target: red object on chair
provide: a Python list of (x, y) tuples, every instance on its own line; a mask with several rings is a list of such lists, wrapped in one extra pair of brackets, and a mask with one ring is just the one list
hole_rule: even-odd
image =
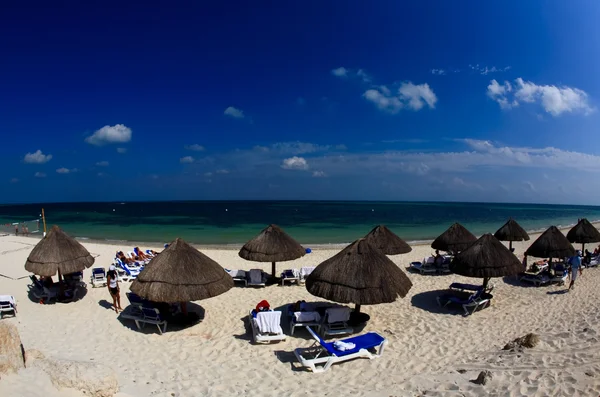
[(256, 308), (256, 312), (264, 311), (268, 311), (270, 309), (270, 305), (269, 304), (266, 300), (263, 300), (257, 304)]

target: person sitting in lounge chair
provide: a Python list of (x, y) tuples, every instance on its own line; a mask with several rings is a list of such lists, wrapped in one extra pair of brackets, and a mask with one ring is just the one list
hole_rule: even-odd
[(434, 264), (436, 268), (440, 269), (442, 266), (444, 261), (444, 257), (439, 253), (439, 249), (435, 251), (434, 260)]
[(137, 255), (135, 259), (140, 260), (144, 261), (150, 259), (151, 259), (151, 257), (145, 254), (139, 247), (135, 247), (134, 249), (134, 253)]

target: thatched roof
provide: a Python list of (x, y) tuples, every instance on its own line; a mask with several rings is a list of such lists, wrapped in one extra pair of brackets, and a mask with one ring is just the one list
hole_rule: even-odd
[(514, 220), (511, 218), (500, 228), (496, 232), (494, 235), (498, 240), (503, 241), (526, 241), (530, 240), (530, 238), (526, 231)]
[(305, 249), (295, 240), (276, 225), (272, 224), (262, 230), (263, 231), (254, 238), (246, 243), (239, 252), (239, 256), (244, 259), (257, 262), (279, 262), (293, 260), (297, 259), (305, 255)]
[(590, 223), (587, 219), (583, 218), (567, 233), (567, 239), (572, 243), (581, 243), (585, 244), (589, 243), (600, 242), (600, 233), (597, 228)]
[(434, 240), (431, 246), (434, 249), (455, 253), (464, 250), (477, 240), (475, 236), (459, 223), (455, 223), (447, 229), (447, 230)]
[(59, 270), (61, 274), (68, 274), (81, 271), (92, 266), (95, 260), (87, 250), (77, 241), (65, 233), (57, 226), (53, 226), (43, 239), (41, 239), (31, 252), (25, 264), (25, 270), (41, 276), (55, 276)]
[(392, 302), (396, 300), (398, 296), (405, 297), (412, 285), (410, 280), (399, 267), (395, 264), (384, 254), (363, 238), (356, 241), (334, 256), (318, 265), (309, 276), (306, 281), (306, 288), (313, 295), (340, 303), (371, 304), (376, 304)]
[(143, 298), (156, 302), (166, 302), (171, 303), (192, 301), (210, 298), (221, 294), (233, 287), (233, 280), (219, 264), (182, 240), (178, 238), (157, 256), (150, 261), (131, 285), (130, 290)]
[(501, 277), (515, 275), (522, 272), (523, 268), (522, 264), (517, 257), (496, 238), (490, 234), (485, 234), (465, 250), (456, 255), (449, 267), (454, 273), (468, 277), (483, 278)]
[(525, 255), (543, 258), (561, 258), (573, 256), (575, 251), (572, 245), (556, 226), (551, 226), (526, 250)]
[(379, 225), (373, 229), (364, 237), (369, 243), (382, 251), (385, 255), (395, 255), (408, 253), (412, 251), (412, 248), (403, 240), (383, 225)]

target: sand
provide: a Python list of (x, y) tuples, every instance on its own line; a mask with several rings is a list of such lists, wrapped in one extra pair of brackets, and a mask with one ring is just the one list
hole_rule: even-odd
[[(520, 286), (516, 281), (496, 279), (492, 306), (467, 317), (438, 307), (434, 298), (452, 282), (479, 282), (456, 275), (428, 276), (408, 273), (414, 285), (407, 297), (390, 304), (362, 307), (372, 317), (365, 331), (375, 331), (385, 336), (389, 343), (382, 357), (375, 360), (360, 359), (334, 366), (326, 373), (314, 374), (299, 367), (293, 354), (295, 347), (308, 347), (311, 343), (305, 330), (299, 329), (284, 342), (268, 345), (254, 345), (244, 323), (248, 312), (261, 299), (267, 299), (274, 308), (299, 300), (320, 301), (300, 286), (271, 286), (259, 289), (236, 287), (221, 296), (195, 303), (205, 310), (205, 320), (189, 329), (160, 335), (150, 327), (140, 333), (131, 322), (121, 322), (110, 308), (107, 288), (88, 288), (85, 297), (75, 303), (42, 305), (31, 301), (27, 295), (28, 278), (14, 280), (0, 276), (0, 294), (13, 294), (18, 302), (19, 316), (2, 320), (17, 324), (25, 349), (37, 349), (50, 357), (93, 362), (116, 370), (120, 391), (116, 396), (213, 396), (244, 395), (267, 396), (336, 396), (340, 395), (373, 396), (600, 396), (600, 316), (598, 294), (600, 269), (588, 269), (578, 279), (575, 291), (564, 293), (565, 286), (536, 287)], [(28, 368), (15, 375), (3, 376), (0, 382), (0, 396), (84, 396), (76, 390), (56, 389), (45, 374), (34, 368)], [(19, 277), (28, 276), (23, 268), (27, 255), (36, 242), (30, 237), (0, 236), (0, 272)], [(235, 250), (205, 249), (204, 253), (229, 269), (270, 268), (270, 264), (262, 265), (241, 260)], [(277, 269), (316, 265), (335, 254), (338, 250), (317, 249), (297, 261), (279, 264)], [(539, 333), (541, 340), (537, 347), (517, 353), (501, 350), (507, 342), (531, 332)], [(116, 250), (130, 247), (83, 243), (97, 257), (95, 266), (108, 267)], [(410, 254), (391, 257), (401, 268), (432, 253), (428, 245), (414, 247)], [(494, 378), (484, 386), (471, 383), (482, 370), (490, 370)], [(529, 243), (515, 243), (519, 258)], [(125, 283), (122, 287), (123, 306), (128, 303), (125, 294), (131, 284)], [(88, 269), (85, 273), (86, 282), (92, 272)]]

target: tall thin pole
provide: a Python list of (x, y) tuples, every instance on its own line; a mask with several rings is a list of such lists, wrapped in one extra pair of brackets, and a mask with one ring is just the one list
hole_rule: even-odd
[(43, 228), (44, 232), (43, 233), (44, 238), (46, 235), (46, 223), (44, 210), (42, 207), (42, 212)]

